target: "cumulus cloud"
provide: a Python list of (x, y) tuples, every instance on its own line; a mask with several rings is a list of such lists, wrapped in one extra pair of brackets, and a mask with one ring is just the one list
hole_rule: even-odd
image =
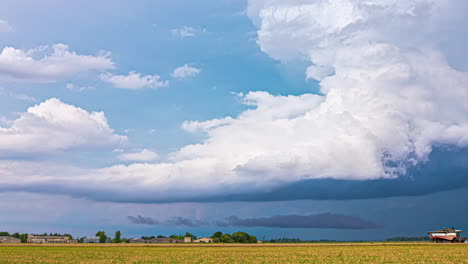
[(110, 83), (117, 88), (123, 89), (136, 90), (147, 88), (151, 88), (156, 89), (162, 87), (168, 86), (170, 81), (161, 81), (159, 75), (142, 75), (139, 73), (132, 71), (127, 75), (114, 75), (110, 73), (105, 73), (100, 75), (100, 78), (104, 81)]
[(190, 77), (193, 77), (197, 75), (201, 72), (201, 69), (194, 67), (192, 67), (187, 64), (184, 65), (179, 67), (175, 69), (171, 75), (171, 76), (175, 78), (182, 79)]
[[(94, 56), (90, 55), (81, 55), (69, 50), (68, 46), (64, 44), (55, 44), (51, 46), (43, 46), (28, 50), (23, 50), (12, 47), (5, 47), (0, 54), (0, 80), (5, 81), (40, 82), (54, 82), (72, 77), (78, 74), (93, 71), (103, 71), (114, 68), (114, 63), (109, 57), (110, 53), (102, 53)], [(52, 49), (52, 52), (47, 52)]]
[(145, 162), (149, 162), (158, 159), (159, 155), (156, 153), (152, 151), (147, 149), (144, 149), (138, 152), (134, 152), (126, 153), (118, 155), (118, 159), (122, 160), (123, 161)]
[(126, 141), (126, 137), (115, 134), (113, 129), (108, 125), (107, 120), (103, 112), (88, 112), (85, 110), (62, 102), (58, 99), (52, 98), (30, 108), (16, 119), (11, 122), (11, 126), (4, 127), (0, 127), (0, 156), (6, 156), (18, 154), (45, 153), (50, 153), (80, 147), (97, 147), (117, 145)]
[[(445, 51), (436, 40), (449, 37), (441, 25), (456, 25), (454, 13), (467, 12), (460, 1), (411, 0), (407, 1), (381, 0), (366, 1), (350, 0), (308, 1), (259, 0), (249, 2), (248, 14), (258, 27), (258, 43), (263, 51), (275, 59), (286, 61), (297, 57), (309, 59), (311, 68), (305, 69), (309, 78), (320, 80), (321, 95), (307, 94), (292, 96), (273, 95), (265, 92), (251, 92), (242, 97), (249, 109), (236, 116), (203, 121), (187, 121), (182, 126), (188, 131), (206, 133), (206, 140), (198, 144), (189, 145), (169, 155), (167, 162), (119, 165), (88, 171), (75, 176), (73, 184), (76, 192), (84, 188), (100, 188), (101, 192), (129, 194), (126, 199), (137, 196), (143, 201), (191, 200), (206, 196), (216, 196), (268, 190), (304, 181), (327, 179), (348, 181), (394, 179), (408, 174), (415, 168), (431, 162), (430, 157), (435, 147), (449, 145), (458, 148), (468, 147), (468, 74), (454, 69), (445, 55)], [(453, 27), (454, 32), (465, 28), (466, 19)], [(50, 176), (48, 184), (55, 183)], [(141, 198), (141, 192), (149, 195)]]
[(357, 217), (339, 214), (323, 213), (325, 214), (307, 215), (303, 216), (299, 215), (278, 215), (269, 217), (251, 218), (247, 218), (243, 219), (236, 216), (227, 217), (224, 221), (218, 221), (217, 225), (225, 227), (229, 226), (242, 227), (259, 227), (282, 228), (323, 228), (346, 229), (370, 229), (378, 227), (378, 225), (374, 223)]
[(5, 32), (9, 32), (13, 31), (13, 29), (9, 23), (7, 21), (3, 20), (0, 19), (0, 33)]

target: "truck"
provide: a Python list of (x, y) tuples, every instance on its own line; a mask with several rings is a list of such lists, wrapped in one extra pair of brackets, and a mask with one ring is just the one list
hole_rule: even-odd
[(452, 227), (450, 228), (445, 228), (441, 230), (433, 231), (429, 231), (428, 233), (431, 240), (436, 242), (437, 243), (464, 243), (466, 239), (468, 242), (468, 239), (464, 238), (461, 238), (461, 234), (462, 230), (457, 230)]

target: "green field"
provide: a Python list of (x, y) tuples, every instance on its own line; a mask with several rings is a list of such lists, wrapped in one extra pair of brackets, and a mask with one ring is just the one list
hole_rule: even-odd
[(337, 243), (335, 244), (267, 244), (251, 245), (229, 244), (197, 245), (153, 245), (115, 244), (101, 245), (97, 244), (53, 245), (0, 245), (0, 263), (468, 263), (468, 244), (392, 243)]

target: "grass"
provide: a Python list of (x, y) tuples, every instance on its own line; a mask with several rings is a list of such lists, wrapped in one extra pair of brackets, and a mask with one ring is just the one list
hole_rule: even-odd
[(122, 244), (109, 244), (39, 245), (24, 244), (12, 245), (0, 244), (0, 263), (152, 263), (468, 263), (468, 244), (442, 244), (420, 243), (345, 243), (335, 244), (260, 244), (256, 245), (222, 244), (205, 245), (189, 244), (174, 245)]

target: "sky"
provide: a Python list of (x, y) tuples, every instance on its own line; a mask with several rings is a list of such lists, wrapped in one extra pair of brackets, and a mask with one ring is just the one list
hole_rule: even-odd
[(77, 236), (91, 236), (99, 229), (111, 234), (119, 229), (125, 237), (193, 233), (199, 236), (209, 236), (216, 231), (231, 232), (242, 230), (267, 239), (286, 237), (306, 239), (379, 240), (397, 236), (426, 236), (426, 232), (446, 227), (466, 228), (468, 187), (468, 70), (466, 46), (468, 4), (455, 0), (369, 0), (292, 0), (114, 1), (2, 0), (0, 11), (0, 231), (36, 233), (71, 233)]

